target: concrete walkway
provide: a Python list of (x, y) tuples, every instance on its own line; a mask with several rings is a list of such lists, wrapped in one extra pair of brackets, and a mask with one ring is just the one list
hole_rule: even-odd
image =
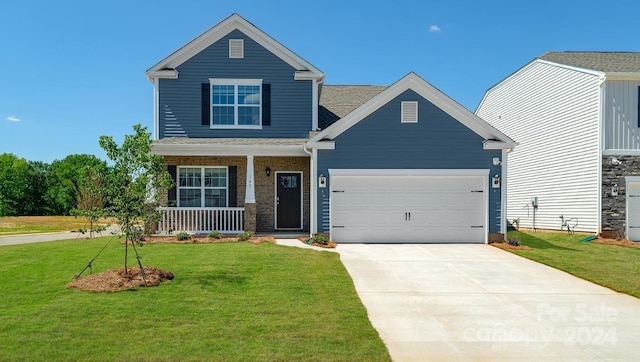
[(394, 361), (456, 360), (572, 360), (615, 361), (640, 359), (640, 300), (591, 283), (557, 270), (487, 245), (395, 245), (341, 244), (337, 248), (342, 261), (353, 279), (357, 291), (368, 312), (370, 320), (387, 346)]
[[(67, 240), (79, 238), (85, 238), (89, 236), (89, 234), (84, 234), (77, 232), (59, 232), (55, 233), (26, 234), (22, 235), (0, 236), (0, 246), (44, 242), (58, 240)], [(117, 229), (117, 226), (112, 225), (105, 231), (100, 234), (95, 234), (98, 236), (107, 236)]]

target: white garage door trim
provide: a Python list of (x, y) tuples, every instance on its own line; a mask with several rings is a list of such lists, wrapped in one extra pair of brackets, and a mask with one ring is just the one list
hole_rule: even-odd
[(626, 230), (626, 236), (629, 240), (640, 241), (640, 212), (638, 204), (640, 203), (640, 192), (638, 192), (640, 188), (640, 176), (625, 176), (626, 188)]
[[(482, 228), (483, 242), (488, 244), (488, 227), (489, 223), (488, 200), (489, 195), (488, 188), (488, 183), (489, 169), (329, 169), (330, 178), (344, 176), (425, 176), (461, 177), (481, 177), (484, 182), (482, 182), (483, 200), (482, 198), (483, 216), (484, 224)], [(332, 198), (334, 192), (334, 183), (330, 182), (329, 192)], [(334, 230), (333, 217), (330, 217), (330, 231)], [(332, 203), (330, 203), (329, 208), (330, 215), (334, 215), (332, 208)]]

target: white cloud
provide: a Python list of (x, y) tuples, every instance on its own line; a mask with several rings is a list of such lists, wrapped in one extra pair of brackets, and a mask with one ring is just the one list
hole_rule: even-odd
[(21, 121), (18, 117), (14, 115), (11, 115), (6, 118), (7, 121), (15, 122), (19, 122)]
[(429, 27), (429, 32), (440, 32), (441, 30), (439, 26), (434, 24)]

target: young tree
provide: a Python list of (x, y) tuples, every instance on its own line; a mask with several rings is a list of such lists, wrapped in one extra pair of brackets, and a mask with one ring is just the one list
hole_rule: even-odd
[(85, 175), (83, 180), (78, 189), (77, 202), (77, 206), (72, 212), (73, 215), (84, 217), (89, 221), (89, 237), (93, 239), (93, 233), (97, 230), (101, 231), (105, 228), (97, 229), (93, 226), (99, 218), (105, 215), (104, 206), (104, 184), (103, 182), (104, 174), (90, 168)]
[[(167, 172), (163, 158), (150, 153), (152, 143), (148, 132), (139, 123), (133, 126), (134, 134), (126, 135), (121, 146), (116, 143), (111, 136), (100, 136), (99, 145), (106, 151), (107, 155), (113, 162), (113, 166), (108, 176), (106, 184), (107, 198), (111, 205), (107, 209), (111, 216), (116, 218), (125, 236), (125, 245), (124, 268), (127, 274), (128, 246), (130, 242), (136, 253), (135, 244), (142, 232), (141, 222), (149, 217), (149, 213), (157, 213), (154, 208), (149, 208), (148, 203), (159, 204), (160, 200), (161, 190), (167, 190), (172, 184), (172, 180)], [(138, 263), (144, 276), (143, 270), (138, 256)]]

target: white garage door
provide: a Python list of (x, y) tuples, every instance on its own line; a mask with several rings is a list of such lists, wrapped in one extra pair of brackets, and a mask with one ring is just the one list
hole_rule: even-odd
[(484, 243), (486, 234), (486, 194), (487, 176), (445, 176), (387, 175), (383, 176), (365, 175), (331, 175), (331, 238), (337, 242), (348, 243)]
[(627, 187), (627, 221), (628, 225), (627, 238), (634, 241), (640, 241), (640, 182), (628, 182)]

